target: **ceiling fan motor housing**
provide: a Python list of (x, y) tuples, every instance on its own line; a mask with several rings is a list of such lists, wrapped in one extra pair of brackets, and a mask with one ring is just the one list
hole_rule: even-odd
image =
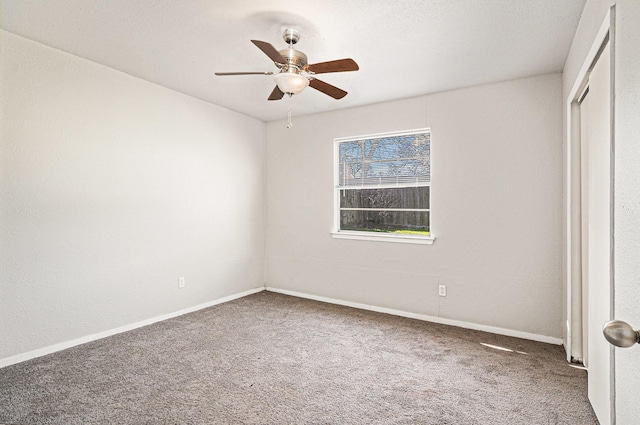
[(289, 66), (288, 72), (296, 72), (291, 69), (293, 68), (299, 71), (303, 69), (307, 65), (308, 61), (307, 56), (303, 53), (293, 48), (287, 48), (289, 49), (280, 50), (279, 52), (287, 62)]

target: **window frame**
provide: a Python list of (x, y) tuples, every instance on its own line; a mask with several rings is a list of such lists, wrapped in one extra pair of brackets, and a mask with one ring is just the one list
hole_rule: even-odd
[[(432, 179), (430, 178), (428, 184), (421, 184), (420, 186), (429, 186), (429, 236), (391, 233), (377, 232), (371, 232), (355, 230), (340, 230), (340, 191), (345, 188), (340, 186), (340, 144), (346, 142), (360, 141), (370, 139), (384, 138), (400, 136), (407, 136), (418, 134), (428, 133), (430, 138), (429, 153), (429, 162), (432, 171), (431, 127), (417, 129), (389, 132), (349, 137), (334, 138), (333, 160), (334, 174), (334, 183), (333, 228), (330, 233), (332, 238), (339, 239), (366, 240), (372, 241), (404, 243), (430, 245), (434, 243), (432, 213)], [(416, 187), (416, 185), (404, 184), (399, 184), (393, 187)]]

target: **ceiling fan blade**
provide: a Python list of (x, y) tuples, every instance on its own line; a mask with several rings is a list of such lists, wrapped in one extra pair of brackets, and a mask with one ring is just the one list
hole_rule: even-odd
[(273, 100), (281, 100), (284, 95), (284, 93), (280, 90), (278, 86), (276, 85), (269, 97), (268, 100), (272, 101)]
[(343, 59), (319, 63), (307, 65), (307, 69), (315, 74), (336, 72), (355, 71), (359, 70), (359, 66), (357, 64), (353, 59), (347, 58), (348, 59)]
[(270, 43), (262, 41), (256, 40), (250, 40), (255, 45), (273, 61), (277, 63), (286, 64), (287, 62), (286, 60)]
[(347, 92), (323, 81), (316, 79), (310, 79), (309, 85), (315, 89), (328, 95), (336, 99), (340, 99), (347, 95)]
[(270, 72), (216, 72), (215, 75), (220, 76), (242, 75), (273, 75), (273, 72), (268, 71)]

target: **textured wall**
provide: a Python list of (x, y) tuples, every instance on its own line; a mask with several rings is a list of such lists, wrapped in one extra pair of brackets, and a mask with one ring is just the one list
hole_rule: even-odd
[[(264, 123), (2, 31), (0, 82), (0, 359), (175, 311), (261, 286), (264, 271), (263, 196)], [(186, 287), (178, 290), (178, 276), (186, 277)]]
[[(288, 131), (283, 120), (267, 124), (267, 285), (275, 288), (557, 338), (561, 336), (562, 289), (561, 272), (562, 149), (561, 138), (561, 75), (555, 74), (464, 89), (369, 106), (294, 118), (294, 127)], [(437, 240), (431, 246), (334, 239), (330, 237), (333, 215), (333, 138), (353, 136), (422, 127), (432, 127), (432, 231)], [(438, 297), (438, 284), (447, 284), (447, 298)]]

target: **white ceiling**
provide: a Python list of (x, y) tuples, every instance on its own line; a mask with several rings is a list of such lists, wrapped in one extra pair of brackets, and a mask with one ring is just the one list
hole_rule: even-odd
[(301, 39), (296, 48), (307, 54), (311, 63), (351, 57), (360, 65), (358, 72), (323, 74), (320, 78), (349, 92), (343, 100), (335, 100), (311, 88), (292, 99), (293, 114), (298, 115), (385, 101), (480, 84), (562, 71), (585, 0), (229, 0), (2, 0), (0, 16), (3, 29), (141, 78), (265, 121), (283, 118), (287, 115), (287, 101), (266, 101), (275, 84), (270, 76), (215, 77), (214, 71), (277, 71), (269, 58), (251, 43), (251, 39), (267, 41), (279, 49), (286, 48), (281, 36), (284, 27), (300, 29)]

